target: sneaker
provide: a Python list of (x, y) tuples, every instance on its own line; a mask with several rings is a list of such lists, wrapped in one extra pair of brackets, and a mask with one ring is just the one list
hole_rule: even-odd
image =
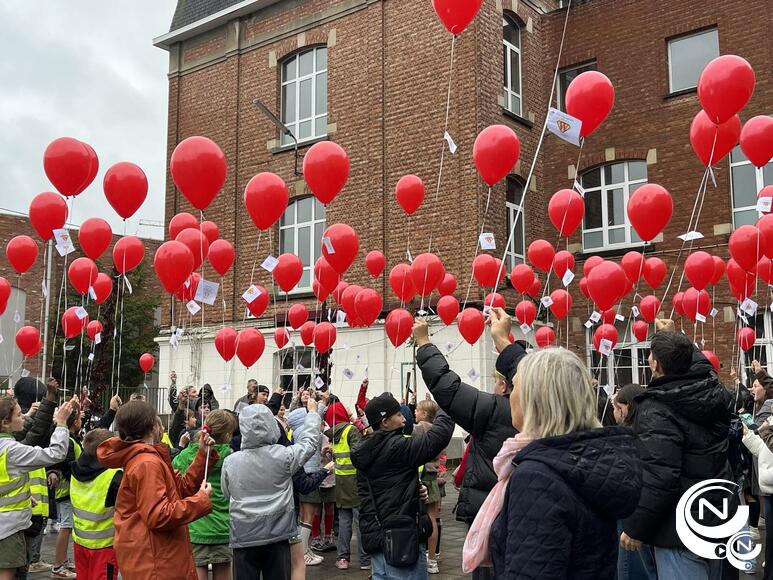
[(309, 545), (312, 550), (319, 552), (323, 551), (322, 548), (324, 545), (324, 540), (320, 537), (316, 537), (318, 538), (312, 538), (310, 541)]
[(304, 561), (307, 566), (315, 566), (320, 564), (324, 561), (323, 557), (316, 554), (309, 550), (304, 555)]
[(318, 551), (327, 552), (337, 550), (337, 540), (332, 537), (329, 537), (324, 540), (322, 544), (322, 549)]
[(344, 559), (338, 559), (335, 564), (338, 569), (341, 570), (346, 570), (349, 568), (349, 564), (348, 560)]
[(368, 564), (364, 564), (360, 565), (360, 570), (365, 570), (363, 571), (371, 570), (371, 565), (369, 562)]
[(750, 526), (750, 536), (753, 541), (758, 542), (760, 541), (760, 537), (759, 528)]
[(66, 579), (76, 579), (76, 574), (68, 569), (63, 565), (58, 567), (54, 567), (51, 571), (51, 578)]
[(74, 573), (76, 572), (76, 569), (74, 563), (68, 560), (63, 564), (65, 568)]
[(32, 563), (28, 566), (28, 573), (49, 572), (53, 568), (52, 564), (41, 561)]
[(437, 561), (435, 560), (428, 559), (427, 562), (427, 570), (428, 574), (439, 574), (439, 569)]
[(442, 561), (441, 560), (441, 553), (438, 552), (436, 555), (435, 560), (438, 562)]

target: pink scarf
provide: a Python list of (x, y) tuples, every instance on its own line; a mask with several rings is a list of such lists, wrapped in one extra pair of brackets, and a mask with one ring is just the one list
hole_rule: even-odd
[(504, 441), (501, 449), (493, 461), (494, 469), (498, 477), (498, 481), (485, 500), (472, 525), (466, 538), (463, 549), (463, 571), (468, 574), (480, 566), (491, 566), (489, 543), (490, 534), (493, 523), (502, 509), (509, 479), (513, 470), (512, 460), (516, 454), (534, 440), (520, 433), (515, 436)]

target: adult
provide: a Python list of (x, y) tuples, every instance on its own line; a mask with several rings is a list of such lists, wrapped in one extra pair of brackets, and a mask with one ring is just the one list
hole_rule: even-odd
[(206, 383), (203, 386), (198, 396), (195, 401), (195, 411), (197, 415), (201, 415), (201, 405), (208, 405), (210, 411), (220, 409), (219, 403), (215, 396), (212, 388), (210, 384)]
[(248, 379), (246, 387), (246, 394), (235, 401), (233, 411), (238, 414), (242, 409), (250, 404), (257, 402), (258, 388), (258, 383), (256, 379)]

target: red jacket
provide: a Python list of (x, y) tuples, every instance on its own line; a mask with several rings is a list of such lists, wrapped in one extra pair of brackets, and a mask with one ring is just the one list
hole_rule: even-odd
[[(203, 480), (206, 457), (203, 452), (198, 453), (184, 477), (173, 470), (168, 448), (165, 444), (149, 445), (142, 442), (127, 442), (114, 437), (99, 445), (97, 455), (101, 464), (109, 468), (123, 468), (124, 474), (116, 500), (114, 521), (115, 529), (114, 547), (122, 577), (126, 580), (198, 580), (193, 559), (187, 524), (209, 513), (212, 508), (210, 500), (199, 488)], [(214, 465), (218, 459), (215, 451), (210, 456), (210, 465)]]

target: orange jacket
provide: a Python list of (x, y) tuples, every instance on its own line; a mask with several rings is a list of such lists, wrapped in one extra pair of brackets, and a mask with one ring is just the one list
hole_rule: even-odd
[[(212, 508), (210, 500), (199, 488), (203, 480), (206, 457), (203, 452), (199, 452), (184, 477), (173, 470), (168, 448), (165, 444), (149, 445), (142, 442), (128, 442), (114, 437), (99, 445), (97, 455), (101, 464), (109, 468), (123, 468), (124, 474), (116, 500), (114, 521), (115, 529), (114, 547), (122, 577), (126, 580), (197, 580), (188, 531), (187, 524), (209, 513)], [(214, 465), (218, 458), (214, 450), (210, 456), (210, 464)]]

